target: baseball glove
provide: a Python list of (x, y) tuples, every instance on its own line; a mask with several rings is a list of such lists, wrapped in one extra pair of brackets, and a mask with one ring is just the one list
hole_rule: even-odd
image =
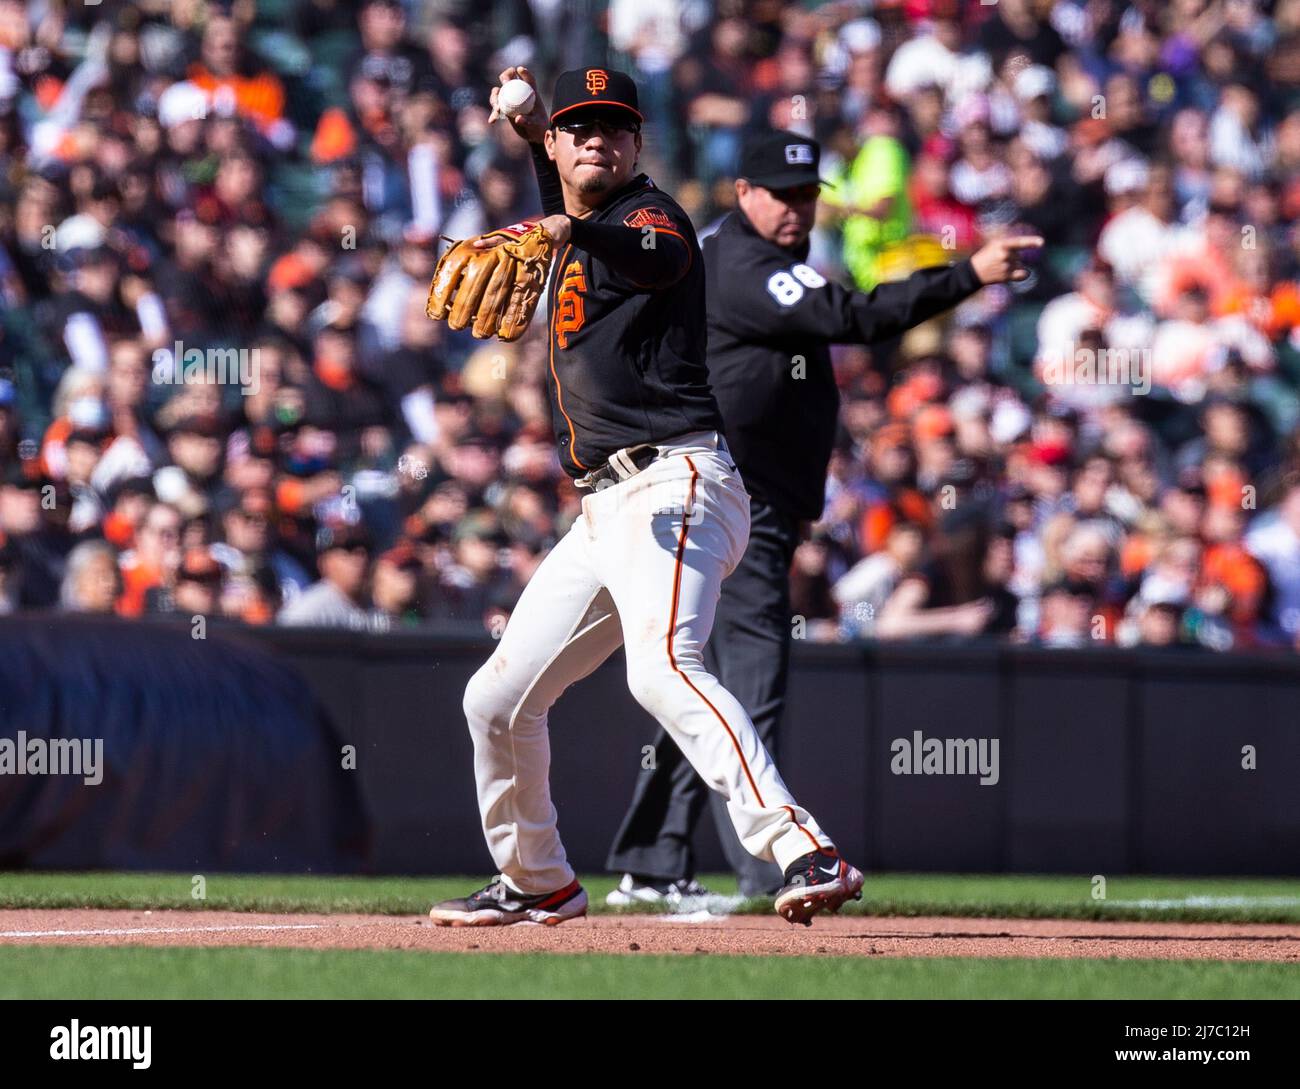
[[(527, 221), (454, 243), (439, 259), (432, 278), (425, 313), (434, 320), (446, 320), (452, 330), (461, 330), (472, 322), (472, 336), (482, 339), (495, 336), (504, 341), (516, 340), (524, 332), (532, 318), (543, 291), (553, 253), (552, 236), (538, 223)], [(471, 244), (478, 238), (502, 238), (506, 241), (486, 249), (477, 249)]]

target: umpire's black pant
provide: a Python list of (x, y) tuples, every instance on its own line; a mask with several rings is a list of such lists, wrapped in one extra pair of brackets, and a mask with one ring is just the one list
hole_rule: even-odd
[[(789, 572), (799, 533), (799, 522), (752, 498), (750, 542), (736, 570), (723, 582), (714, 625), (705, 653), (705, 665), (745, 708), (772, 758), (779, 763), (778, 732), (787, 686), (791, 631)], [(654, 741), (654, 767), (641, 771), (630, 806), (607, 859), (610, 871), (631, 873), (663, 882), (695, 876), (692, 836), (707, 797), (727, 860), (739, 876), (741, 893), (748, 896), (764, 895), (780, 888), (782, 875), (776, 865), (758, 860), (739, 844), (722, 796), (710, 790), (698, 776), (665, 731), (659, 730)]]

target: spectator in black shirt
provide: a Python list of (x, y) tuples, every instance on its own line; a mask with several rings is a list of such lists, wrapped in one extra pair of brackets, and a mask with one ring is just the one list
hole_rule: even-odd
[(372, 78), (380, 72), (392, 88), (404, 97), (429, 80), (431, 69), (428, 58), (418, 49), (406, 41), (406, 17), (401, 3), (396, 0), (365, 0), (356, 16), (362, 47), (347, 66), (350, 76), (355, 76), (364, 64)]
[(1035, 63), (1054, 68), (1058, 59), (1066, 50), (1065, 44), (1056, 30), (1038, 14), (1031, 0), (1001, 0), (993, 9), (993, 16), (980, 28), (979, 45), (982, 50), (991, 54), (994, 66), (1000, 68), (1006, 56), (1013, 51), (1023, 53)]

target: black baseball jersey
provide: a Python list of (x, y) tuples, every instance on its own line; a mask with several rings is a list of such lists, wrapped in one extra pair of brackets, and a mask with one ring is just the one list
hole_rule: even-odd
[[(639, 174), (613, 193), (600, 208), (587, 218), (571, 217), (572, 239), (557, 252), (548, 283), (548, 387), (556, 438), (563, 467), (575, 479), (600, 466), (620, 448), (696, 431), (722, 429), (721, 417), (707, 377), (704, 267), (694, 228), (684, 211), (645, 174)], [(556, 214), (554, 189), (548, 194), (546, 166), (537, 162), (546, 213)]]
[(920, 270), (903, 282), (881, 284), (869, 293), (854, 292), (826, 279), (806, 263), (809, 243), (788, 250), (760, 236), (739, 209), (729, 215), (702, 246), (706, 269), (709, 379), (725, 420), (727, 441), (748, 491), (792, 518), (815, 519), (822, 515), (826, 476), (838, 421), (839, 396), (831, 364), (831, 343), (870, 343), (887, 339), (946, 310), (979, 289), (980, 283), (968, 259), (948, 267)]

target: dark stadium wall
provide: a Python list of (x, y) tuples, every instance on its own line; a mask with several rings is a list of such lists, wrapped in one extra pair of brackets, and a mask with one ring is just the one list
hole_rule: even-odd
[[(1300, 744), (1293, 711), (1300, 693), (1300, 662), (1289, 656), (1219, 656), (1183, 651), (1062, 651), (1005, 646), (797, 645), (779, 765), (789, 785), (849, 857), (877, 870), (1012, 872), (1247, 874), (1300, 874), (1300, 793), (1295, 790)], [(254, 634), (294, 660), (359, 755), (358, 773), (375, 825), (373, 867), (381, 872), (482, 873), (491, 866), (478, 822), (469, 739), (459, 705), (465, 683), (491, 651), (491, 642), (424, 634), (378, 635), (261, 629)], [(654, 729), (627, 692), (622, 655), (618, 655), (561, 697), (551, 715), (553, 795), (570, 860), (580, 870), (600, 869)], [(998, 782), (981, 786), (978, 774), (895, 774), (895, 742), (922, 738), (998, 740)], [(700, 870), (718, 869), (723, 860), (708, 812), (698, 835)]]
[[(388, 635), (275, 628), (210, 631), (207, 641), (190, 639), (188, 627), (41, 617), (0, 621), (0, 737), (104, 737), (106, 775), (98, 787), (68, 777), (0, 775), (0, 866), (483, 874), (491, 867), (477, 817), (470, 743), (459, 704), (466, 682), (491, 651), (491, 640), (467, 640), (451, 631)], [(799, 645), (795, 644), (788, 716), (779, 761), (788, 784), (851, 859), (871, 869), (901, 871), (1240, 874), (1300, 874), (1300, 732), (1294, 726), (1300, 666), (1291, 656), (1202, 656), (1193, 652), (1059, 651), (1003, 646)], [(654, 728), (626, 691), (622, 655), (617, 655), (558, 701), (551, 718), (553, 794), (570, 859), (579, 870), (600, 870)], [(926, 741), (997, 742), (996, 781), (982, 786), (976, 768), (926, 766)], [(700, 870), (722, 868), (721, 851), (707, 811), (698, 836)]]

